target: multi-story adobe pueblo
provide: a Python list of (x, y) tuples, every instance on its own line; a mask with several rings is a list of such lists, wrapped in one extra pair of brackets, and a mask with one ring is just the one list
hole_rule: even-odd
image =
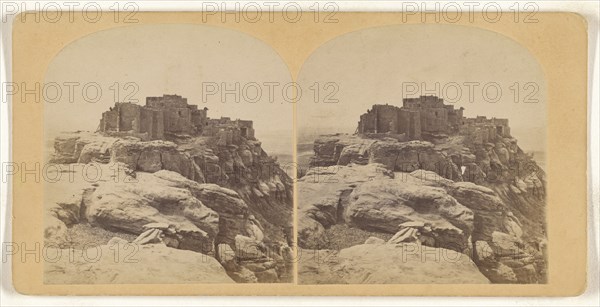
[(186, 98), (176, 95), (165, 95), (161, 97), (147, 97), (145, 106), (131, 103), (117, 103), (110, 110), (103, 113), (98, 130), (109, 135), (130, 135), (139, 137), (146, 140), (166, 139), (167, 136), (188, 135), (217, 136), (228, 145), (242, 137), (254, 141), (253, 122), (248, 120), (232, 120), (226, 116), (219, 119), (212, 119), (207, 116), (208, 108), (198, 109), (198, 105), (189, 105)]
[(496, 140), (497, 136), (510, 137), (510, 130), (507, 119), (492, 118), (488, 119), (484, 116), (478, 116), (474, 118), (464, 118), (463, 113), (464, 108), (455, 109), (453, 105), (445, 105), (442, 99), (435, 96), (421, 96), (417, 98), (403, 98), (403, 106), (399, 107), (387, 104), (383, 105), (379, 104), (373, 105), (372, 109), (361, 115), (356, 132), (360, 134), (389, 134), (400, 135), (409, 140), (420, 140), (425, 135), (459, 133), (473, 135), (475, 143), (486, 143)]

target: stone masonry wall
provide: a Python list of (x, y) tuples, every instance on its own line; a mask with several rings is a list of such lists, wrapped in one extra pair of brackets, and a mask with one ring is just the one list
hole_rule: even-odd
[(241, 137), (251, 140), (255, 139), (255, 132), (253, 128), (253, 122), (249, 120), (232, 120), (226, 117), (218, 119), (211, 119), (207, 117), (208, 108), (198, 109), (198, 105), (187, 105), (187, 99), (177, 95), (164, 95), (160, 97), (147, 97), (145, 106), (129, 103), (116, 103), (114, 107), (103, 113), (98, 130), (110, 134), (117, 134), (144, 135), (144, 138), (153, 139), (164, 139), (166, 133), (190, 135), (199, 135), (216, 136), (225, 131), (223, 135), (225, 143), (237, 142)]

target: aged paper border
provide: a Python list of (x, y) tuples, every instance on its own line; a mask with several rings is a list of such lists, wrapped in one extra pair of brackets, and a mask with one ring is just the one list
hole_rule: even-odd
[[(587, 258), (587, 27), (584, 17), (571, 13), (538, 13), (538, 23), (515, 23), (512, 18), (503, 18), (497, 23), (487, 22), (476, 13), (473, 21), (463, 18), (453, 25), (461, 25), (490, 30), (506, 36), (526, 47), (539, 62), (545, 74), (548, 87), (548, 130), (547, 149), (548, 201), (547, 213), (548, 219), (549, 283), (541, 285), (450, 285), (416, 284), (380, 285), (306, 285), (284, 284), (247, 284), (225, 285), (217, 284), (47, 285), (43, 283), (43, 262), (13, 260), (13, 285), (20, 293), (43, 295), (359, 295), (512, 296), (562, 296), (577, 295), (585, 291)], [(275, 15), (273, 23), (267, 17), (256, 23), (222, 23), (218, 15), (203, 19), (203, 14), (195, 12), (140, 13), (135, 16), (140, 21), (135, 24), (115, 23), (107, 12), (99, 23), (90, 23), (76, 17), (74, 23), (63, 17), (59, 23), (21, 23), (18, 16), (13, 25), (13, 82), (30, 84), (43, 83), (46, 69), (56, 54), (72, 41), (97, 31), (118, 27), (148, 24), (193, 24), (217, 26), (237, 30), (262, 40), (277, 51), (295, 78), (307, 57), (324, 42), (345, 33), (378, 26), (422, 23), (419, 14), (405, 16), (401, 13), (336, 13), (337, 23), (315, 23), (308, 12), (303, 12), (303, 18), (298, 23), (289, 23)], [(33, 246), (37, 243), (43, 244), (43, 182), (13, 180), (13, 242)], [(43, 103), (14, 100), (13, 105), (13, 162), (30, 164), (43, 163)], [(451, 24), (442, 20), (439, 24)]]

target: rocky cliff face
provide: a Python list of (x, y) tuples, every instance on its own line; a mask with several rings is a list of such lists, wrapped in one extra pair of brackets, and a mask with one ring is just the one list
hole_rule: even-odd
[(343, 248), (361, 245), (362, 236), (355, 235), (359, 230), (399, 246), (407, 242), (459, 252), (473, 261), (483, 275), (492, 283), (546, 283), (545, 224), (545, 175), (535, 162), (520, 149), (514, 138), (501, 138), (494, 144), (479, 144), (468, 135), (456, 135), (424, 141), (405, 142), (385, 137), (372, 138), (353, 135), (338, 134), (322, 136), (315, 141), (312, 166), (299, 181), (299, 221), (298, 238), (300, 247), (321, 250), (336, 246)]
[[(94, 133), (78, 132), (64, 134), (55, 139), (55, 151), (49, 162), (59, 165), (55, 171), (60, 180), (47, 183), (45, 188), (47, 214), (45, 236), (47, 241), (66, 248), (72, 240), (69, 230), (73, 225), (84, 224), (113, 233), (140, 236), (136, 242), (164, 245), (168, 248), (191, 251), (214, 259), (227, 273), (226, 279), (242, 282), (291, 282), (291, 249), (292, 189), (291, 180), (275, 161), (263, 151), (258, 141), (242, 139), (236, 144), (220, 145), (218, 138), (201, 136), (180, 138), (169, 140), (143, 141), (134, 137), (109, 137)], [(165, 255), (180, 255), (176, 251), (166, 251)], [(102, 245), (108, 242), (95, 242)], [(67, 172), (70, 176), (61, 176)]]

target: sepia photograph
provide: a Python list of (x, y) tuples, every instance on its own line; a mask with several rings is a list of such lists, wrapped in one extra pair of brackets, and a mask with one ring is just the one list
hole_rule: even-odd
[(298, 159), (303, 167), (298, 173), (298, 242), (300, 250), (299, 284), (363, 284), (430, 283), (468, 284), (491, 283), (547, 283), (547, 266), (545, 149), (546, 127), (546, 87), (543, 73), (534, 57), (518, 43), (493, 32), (453, 25), (402, 25), (367, 29), (340, 36), (320, 46), (303, 65), (299, 79), (301, 85), (335, 79), (335, 99), (326, 103), (312, 103), (307, 99), (298, 105)]
[(260, 303), (243, 297), (283, 298), (279, 302), (302, 305), (323, 296), (345, 298), (345, 305), (360, 304), (364, 298), (406, 297), (401, 302), (413, 306), (412, 299), (435, 296), (430, 303), (464, 305), (457, 297), (470, 297), (472, 305), (484, 305), (487, 297), (531, 297), (544, 303), (547, 297), (580, 295), (589, 292), (597, 257), (593, 252), (593, 183), (589, 103), (589, 49), (593, 48), (591, 18), (578, 11), (540, 12), (527, 3), (489, 5), (474, 9), (461, 3), (422, 10), (426, 4), (402, 2), (402, 9), (378, 2), (369, 9), (343, 2), (290, 2), (282, 3), (226, 2), (170, 3), (168, 11), (159, 11), (160, 2), (103, 2), (70, 11), (40, 3), (40, 7), (3, 4), (7, 39), (7, 81), (1, 84), (6, 103), (0, 117), (11, 147), (2, 149), (2, 194), (8, 203), (0, 221), (3, 240), (2, 288), (21, 296), (44, 298), (67, 296), (150, 296), (149, 305), (173, 301), (162, 296), (188, 296), (209, 304), (224, 298), (229, 304)]
[[(72, 252), (75, 260), (65, 257), (45, 263), (44, 281), (49, 284), (156, 283), (288, 283), (293, 280), (292, 261), (292, 181), (283, 168), (291, 162), (292, 110), (289, 104), (260, 101), (242, 104), (238, 101), (257, 94), (242, 90), (246, 84), (265, 81), (287, 83), (289, 75), (275, 53), (263, 43), (239, 32), (197, 25), (157, 25), (127, 27), (95, 33), (69, 44), (55, 57), (46, 74), (46, 83), (65, 84), (72, 81), (87, 89), (82, 96), (61, 95), (60, 100), (45, 104), (45, 149), (53, 180), (44, 185), (45, 221), (45, 243), (62, 249), (61, 254)], [(282, 113), (278, 119), (271, 117), (274, 112)], [(256, 100), (267, 100), (265, 94)]]

